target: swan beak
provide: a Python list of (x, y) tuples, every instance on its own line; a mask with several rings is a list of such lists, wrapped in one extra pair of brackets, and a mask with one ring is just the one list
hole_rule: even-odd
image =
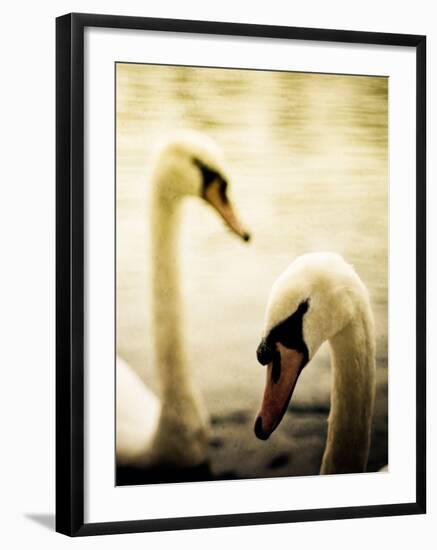
[(256, 420), (254, 429), (256, 437), (266, 441), (279, 424), (286, 411), (298, 378), (304, 365), (305, 358), (304, 354), (292, 349), (287, 348), (281, 344), (277, 342), (275, 354), (272, 361), (268, 364), (266, 382), (262, 404)]
[(203, 197), (221, 216), (231, 230), (246, 242), (250, 240), (251, 236), (250, 234), (241, 223), (226, 195), (226, 193), (221, 190), (220, 184), (220, 180), (217, 179), (209, 185), (205, 191)]

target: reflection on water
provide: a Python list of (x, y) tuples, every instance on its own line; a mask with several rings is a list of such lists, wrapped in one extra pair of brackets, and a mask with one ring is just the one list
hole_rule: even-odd
[[(269, 476), (317, 472), (325, 438), (330, 384), (329, 360), (326, 345), (300, 378), (289, 413), (268, 443), (259, 442), (252, 434), (252, 421), (261, 397), (265, 373), (254, 358), (271, 283), (295, 256), (308, 251), (329, 250), (342, 254), (355, 267), (369, 289), (376, 319), (378, 370), (378, 389), (373, 442), (369, 466), (374, 469), (387, 461), (387, 80), (383, 78), (118, 64), (117, 69), (117, 344), (119, 353), (138, 370), (151, 387), (155, 387), (150, 332), (150, 290), (149, 193), (148, 178), (150, 159), (157, 142), (177, 128), (192, 128), (205, 131), (224, 148), (232, 176), (231, 194), (243, 220), (253, 233), (253, 242), (247, 247), (223, 229), (222, 222), (198, 201), (187, 202), (181, 240), (181, 268), (186, 316), (187, 355), (212, 417), (214, 432), (211, 453), (219, 468), (230, 468), (239, 475), (252, 475), (266, 468)], [(238, 423), (231, 422), (236, 413), (241, 417)]]

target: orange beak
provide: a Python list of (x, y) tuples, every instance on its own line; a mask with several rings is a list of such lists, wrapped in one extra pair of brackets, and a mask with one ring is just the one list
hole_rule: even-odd
[(262, 404), (256, 420), (254, 430), (256, 435), (259, 439), (266, 440), (280, 423), (285, 413), (294, 390), (298, 378), (303, 368), (305, 357), (303, 353), (287, 348), (280, 343), (276, 343), (276, 351), (273, 360), (267, 365), (267, 375), (266, 382)]
[(241, 223), (234, 210), (225, 193), (222, 193), (220, 187), (220, 180), (216, 179), (208, 186), (204, 193), (205, 200), (210, 203), (221, 216), (231, 230), (246, 242), (250, 240), (251, 236), (250, 234)]

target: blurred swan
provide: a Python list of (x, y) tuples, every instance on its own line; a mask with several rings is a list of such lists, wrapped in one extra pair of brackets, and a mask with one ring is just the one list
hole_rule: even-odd
[(256, 437), (266, 440), (279, 424), (286, 410), (301, 371), (314, 356), (323, 342), (329, 339), (333, 377), (327, 439), (320, 470), (320, 474), (362, 472), (366, 469), (370, 443), (375, 391), (375, 339), (374, 322), (367, 290), (353, 268), (335, 253), (312, 253), (298, 257), (275, 282), (272, 288), (265, 316), (264, 336), (257, 350), (258, 361), (263, 365), (267, 365), (267, 378), (262, 404), (255, 423)]
[(216, 144), (203, 134), (195, 132), (183, 132), (177, 134), (161, 148), (155, 160), (152, 175), (151, 231), (152, 249), (152, 282), (154, 338), (156, 369), (161, 391), (160, 399), (146, 387), (140, 378), (123, 359), (117, 358), (116, 373), (116, 452), (118, 466), (147, 466), (152, 465), (186, 467), (196, 466), (205, 461), (208, 442), (208, 418), (201, 399), (195, 387), (185, 358), (182, 325), (183, 320), (177, 260), (179, 230), (181, 219), (181, 206), (185, 197), (200, 197), (220, 214), (231, 230), (247, 242), (250, 237), (239, 221), (228, 198), (227, 190), (228, 178), (222, 153)]

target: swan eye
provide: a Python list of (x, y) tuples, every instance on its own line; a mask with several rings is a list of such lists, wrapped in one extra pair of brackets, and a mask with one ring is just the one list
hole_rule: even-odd
[(208, 187), (214, 183), (218, 184), (218, 189), (219, 195), (224, 205), (229, 202), (226, 194), (227, 188), (227, 182), (217, 171), (210, 168), (198, 159), (194, 158), (193, 160), (194, 164), (198, 167), (201, 173), (202, 177), (202, 196), (205, 196), (205, 193)]
[(309, 308), (309, 300), (302, 301), (294, 313), (273, 328), (265, 339), (264, 338), (257, 350), (258, 361), (262, 364), (267, 364), (274, 359), (274, 355), (276, 343), (279, 342), (288, 349), (292, 349), (304, 354), (304, 365), (308, 360), (308, 349), (303, 336), (303, 318)]
[(212, 184), (213, 181), (220, 177), (216, 170), (212, 169), (202, 162), (195, 157), (192, 162), (198, 167), (200, 171), (202, 176), (202, 180), (203, 190), (205, 190), (208, 186)]

